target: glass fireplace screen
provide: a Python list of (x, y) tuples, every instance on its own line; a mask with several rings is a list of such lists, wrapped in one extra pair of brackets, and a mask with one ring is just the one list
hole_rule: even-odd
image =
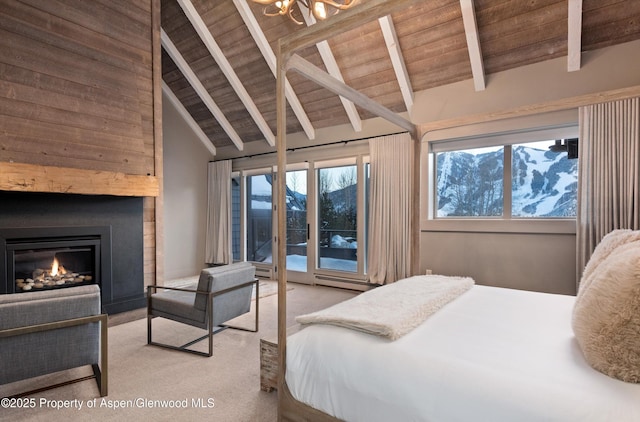
[[(85, 240), (81, 241), (73, 241), (58, 245), (48, 244), (38, 247), (34, 245), (23, 245), (10, 251), (8, 258), (9, 264), (9, 275), (13, 274), (14, 284), (14, 292), (18, 293), (88, 284), (99, 283), (97, 269), (99, 265), (99, 241)], [(8, 283), (11, 285), (11, 278)]]

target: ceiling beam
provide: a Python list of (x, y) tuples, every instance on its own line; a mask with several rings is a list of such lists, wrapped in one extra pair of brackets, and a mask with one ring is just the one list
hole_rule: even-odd
[(333, 77), (324, 71), (298, 55), (294, 54), (289, 59), (287, 65), (287, 69), (296, 71), (310, 80), (336, 94), (343, 96), (361, 107), (386, 120), (410, 132), (412, 136), (416, 134), (416, 128), (414, 124), (374, 101), (365, 95), (347, 85)]
[(426, 0), (368, 0), (351, 9), (342, 11), (328, 19), (310, 27), (303, 31), (297, 31), (279, 40), (280, 50), (280, 56), (285, 63), (289, 56), (303, 48), (316, 44), (321, 41), (329, 39), (334, 36), (358, 27), (366, 23), (390, 14), (398, 10), (407, 8), (413, 5), (424, 2)]
[(237, 133), (227, 119), (224, 114), (217, 105), (178, 50), (164, 30), (165, 29), (161, 29), (161, 43), (164, 48), (193, 88), (234, 144), (235, 144), (238, 150), (242, 151), (244, 146), (242, 141)]
[[(251, 10), (246, 0), (233, 0), (236, 7), (252, 36), (274, 76), (276, 76), (276, 56), (271, 47)], [(285, 80), (285, 94), (290, 106), (302, 127), (307, 137), (311, 140), (315, 139), (315, 130), (312, 124), (288, 80)]]
[[(342, 74), (331, 49), (327, 41), (324, 40), (316, 44), (316, 45), (324, 64), (329, 74), (340, 81), (344, 83), (344, 80)], [(341, 102), (350, 121), (354, 131), (358, 132), (362, 131), (362, 121), (356, 108), (354, 103), (343, 97), (339, 96)], [(307, 27), (316, 24), (316, 20), (312, 13), (300, 2), (298, 5), (305, 20)]]
[(189, 113), (167, 84), (162, 80), (162, 91), (173, 105), (197, 137), (213, 156), (215, 156), (217, 152), (215, 147), (212, 143), (207, 135), (206, 135), (198, 124)]
[(180, 6), (212, 56), (224, 74), (238, 96), (260, 130), (270, 146), (275, 146), (275, 136), (264, 118), (235, 72), (233, 68), (218, 45), (206, 24), (197, 11), (190, 0), (177, 0)]
[(393, 22), (391, 16), (387, 15), (378, 19), (392, 63), (400, 88), (405, 104), (408, 113), (411, 114), (414, 97), (413, 91), (403, 55), (399, 43)]
[(474, 7), (473, 0), (460, 0), (460, 2), (468, 49), (475, 89), (477, 91), (482, 91), (486, 88), (482, 56)]
[(582, 0), (568, 0), (568, 35), (567, 46), (568, 50), (567, 55), (567, 70), (570, 72), (580, 70), (581, 66), (581, 46), (582, 24)]

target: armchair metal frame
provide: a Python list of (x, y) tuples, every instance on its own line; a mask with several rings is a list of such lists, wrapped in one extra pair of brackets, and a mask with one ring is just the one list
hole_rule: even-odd
[[(228, 328), (244, 331), (253, 332), (258, 332), (259, 324), (259, 280), (257, 279), (215, 292), (201, 291), (190, 289), (151, 285), (147, 287), (147, 344), (208, 357), (213, 356), (213, 335)], [(154, 291), (159, 289), (167, 290), (191, 292), (199, 294), (207, 295), (207, 310), (208, 314), (207, 327), (207, 334), (180, 346), (171, 345), (163, 343), (156, 342), (152, 340), (152, 319), (158, 317), (152, 315), (151, 302), (151, 297)], [(214, 314), (213, 301), (214, 297), (222, 295), (231, 291), (243, 288), (255, 284), (256, 293), (255, 302), (255, 329), (222, 324), (215, 327), (221, 327), (217, 330), (213, 330), (213, 322)], [(205, 339), (208, 338), (208, 353), (188, 348), (188, 347)]]
[(107, 324), (108, 318), (107, 314), (100, 314), (98, 315), (88, 316), (46, 323), (0, 330), (0, 338), (5, 338), (33, 333), (41, 332), (69, 327), (98, 322), (100, 323), (100, 364), (92, 364), (93, 375), (85, 376), (43, 387), (12, 395), (11, 398), (23, 397), (35, 394), (44, 391), (95, 378), (100, 392), (100, 397), (108, 396), (108, 345)]

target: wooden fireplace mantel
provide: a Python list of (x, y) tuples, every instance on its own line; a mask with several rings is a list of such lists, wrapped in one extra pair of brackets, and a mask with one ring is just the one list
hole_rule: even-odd
[(61, 193), (124, 196), (153, 197), (159, 196), (159, 182), (156, 176), (134, 175), (114, 172), (58, 167), (18, 163), (0, 162), (0, 190), (9, 191)]

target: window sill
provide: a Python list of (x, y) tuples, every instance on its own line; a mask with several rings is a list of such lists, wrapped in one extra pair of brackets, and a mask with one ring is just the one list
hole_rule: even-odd
[(421, 232), (435, 231), (442, 232), (475, 232), (498, 233), (517, 233), (540, 234), (576, 234), (576, 219), (570, 219), (481, 219), (446, 218), (448, 219), (434, 219), (421, 221)]

